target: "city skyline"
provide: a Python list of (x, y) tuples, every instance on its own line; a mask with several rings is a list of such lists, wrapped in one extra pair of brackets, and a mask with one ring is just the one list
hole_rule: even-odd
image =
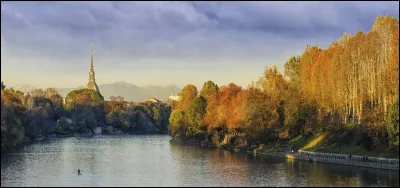
[(302, 54), (307, 45), (317, 45), (322, 48), (328, 47), (330, 43), (337, 40), (346, 32), (353, 35), (358, 30), (369, 31), (377, 16), (391, 15), (398, 19), (398, 3), (394, 2), (233, 2), (84, 2), (1, 2), (1, 80), (7, 85), (27, 84), (40, 88), (54, 87), (59, 88), (82, 86), (87, 83), (88, 65), (90, 59), (89, 46), (92, 41), (97, 52), (94, 57), (96, 73), (96, 81), (99, 85), (123, 81), (140, 86), (149, 85), (158, 85), (162, 86), (175, 85), (181, 88), (188, 84), (193, 84), (199, 88), (206, 80), (212, 80), (219, 85), (225, 85), (232, 82), (244, 87), (262, 75), (265, 66), (277, 65), (282, 72), (284, 63), (292, 56)]

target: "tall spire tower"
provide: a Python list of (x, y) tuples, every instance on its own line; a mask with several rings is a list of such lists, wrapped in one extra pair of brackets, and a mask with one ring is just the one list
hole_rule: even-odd
[(91, 43), (90, 48), (90, 66), (89, 77), (89, 81), (86, 87), (89, 89), (92, 89), (98, 92), (99, 92), (99, 89), (95, 81), (95, 74), (93, 66), (93, 46)]

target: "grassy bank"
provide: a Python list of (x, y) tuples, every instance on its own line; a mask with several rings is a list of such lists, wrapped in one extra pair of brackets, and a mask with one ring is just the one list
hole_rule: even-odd
[(345, 141), (339, 140), (337, 135), (332, 135), (328, 136), (327, 134), (320, 134), (322, 135), (310, 136), (298, 136), (289, 140), (288, 144), (293, 144), (296, 148), (301, 149), (307, 151), (313, 151), (317, 152), (347, 154), (366, 156), (380, 157), (389, 158), (399, 158), (399, 150), (397, 147), (383, 148), (375, 148), (368, 150), (360, 144), (357, 144), (357, 138), (349, 138)]

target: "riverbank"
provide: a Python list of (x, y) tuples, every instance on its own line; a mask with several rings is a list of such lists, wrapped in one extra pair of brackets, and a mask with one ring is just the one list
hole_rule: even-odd
[(395, 159), (378, 157), (370, 157), (363, 156), (344, 154), (327, 153), (317, 152), (313, 152), (298, 150), (297, 152), (288, 150), (288, 146), (283, 144), (275, 149), (267, 148), (236, 147), (229, 144), (218, 147), (217, 146), (209, 147), (212, 142), (208, 142), (204, 145), (204, 141), (188, 140), (181, 140), (173, 138), (172, 137), (171, 141), (186, 144), (199, 146), (203, 148), (207, 148), (212, 149), (214, 148), (226, 150), (234, 152), (239, 152), (263, 156), (270, 156), (289, 159), (290, 160), (300, 160), (312, 162), (329, 163), (342, 165), (359, 166), (357, 167), (376, 168), (390, 170), (399, 171), (399, 159)]
[(337, 164), (353, 166), (357, 166), (371, 168), (375, 168), (391, 170), (399, 171), (399, 160), (382, 158), (376, 158), (372, 157), (366, 158), (362, 156), (354, 156), (348, 157), (351, 155), (345, 156), (347, 155), (335, 155), (327, 153), (300, 152), (298, 153), (290, 154), (286, 154), (285, 157), (289, 159), (299, 160), (303, 160), (313, 162), (319, 162)]
[(303, 150), (304, 151), (308, 151), (326, 153), (344, 154), (364, 156), (382, 158), (390, 158), (399, 159), (399, 151), (398, 147), (376, 147), (368, 149), (364, 146), (358, 142), (358, 137), (347, 136), (346, 138), (341, 138), (336, 134), (318, 134), (320, 135), (306, 136), (302, 136), (300, 135), (292, 138), (285, 143), (292, 145), (294, 148)]
[(397, 159), (380, 158), (372, 157), (355, 156), (344, 154), (321, 153), (319, 152), (310, 152), (300, 151), (302, 152), (290, 153), (272, 153), (254, 152), (254, 154), (261, 155), (273, 156), (277, 157), (281, 157), (292, 160), (300, 160), (312, 162), (330, 163), (334, 164), (354, 166), (364, 167), (371, 168), (376, 168), (390, 170), (399, 171), (399, 160)]

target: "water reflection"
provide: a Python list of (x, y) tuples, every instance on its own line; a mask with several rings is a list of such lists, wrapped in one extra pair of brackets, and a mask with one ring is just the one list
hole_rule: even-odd
[(307, 180), (307, 184), (311, 186), (325, 186), (329, 185), (336, 186), (379, 186), (383, 185), (392, 186), (399, 186), (399, 179), (398, 181), (399, 174), (398, 172), (385, 170), (359, 167), (340, 165), (331, 164), (325, 163), (311, 163), (304, 161), (295, 161), (287, 159), (287, 165), (286, 172), (291, 175), (300, 175)]
[[(197, 176), (198, 178), (208, 180), (207, 185), (212, 186), (316, 186), (314, 187), (323, 186), (398, 186), (399, 182), (398, 177), (400, 173), (393, 171), (364, 168), (322, 163), (310, 163), (306, 161), (296, 161), (272, 157), (258, 156), (236, 153), (232, 153), (228, 151), (203, 149), (193, 146), (187, 146), (174, 143), (171, 147), (171, 152), (179, 156), (176, 158), (185, 158), (190, 161), (200, 160), (204, 162), (204, 158), (198, 158), (195, 156), (203, 156), (202, 153), (205, 153), (207, 157), (206, 168), (201, 169), (202, 173), (208, 174), (205, 176)], [(188, 165), (192, 165), (192, 169), (196, 167), (196, 164), (179, 163), (181, 169), (185, 169)], [(192, 178), (194, 174), (182, 173), (183, 179)], [(205, 185), (203, 183), (195, 186)], [(199, 170), (191, 170), (194, 172)]]
[[(92, 138), (67, 138), (30, 145), (17, 152), (2, 156), (1, 163), (1, 186), (399, 186), (399, 173), (395, 171), (382, 170), (321, 163), (310, 163), (306, 161), (295, 161), (272, 157), (256, 156), (212, 149), (202, 149), (198, 147), (169, 143), (170, 136), (99, 136)], [(82, 175), (77, 175), (77, 168), (82, 169)]]

